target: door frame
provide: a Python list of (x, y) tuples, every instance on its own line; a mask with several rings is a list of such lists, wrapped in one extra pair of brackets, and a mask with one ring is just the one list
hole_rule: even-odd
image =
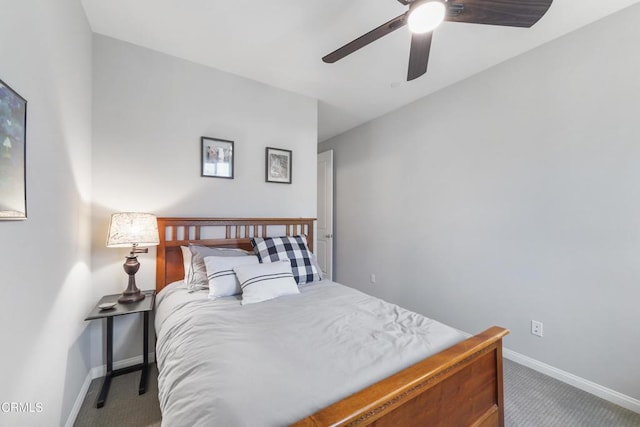
[[(328, 150), (319, 153), (317, 158), (318, 172), (317, 184), (318, 190), (317, 194), (318, 202), (318, 215), (316, 239), (318, 251), (318, 255), (322, 249), (324, 252), (323, 257), (325, 261), (325, 265), (320, 266), (327, 270), (322, 273), (327, 279), (332, 280), (334, 276), (334, 213), (333, 204), (334, 200), (333, 193), (333, 177), (334, 173), (333, 164), (333, 150)], [(320, 183), (320, 179), (321, 166), (324, 170), (324, 183)], [(325, 194), (323, 204), (320, 203), (321, 194)], [(321, 205), (325, 207), (324, 211), (321, 215), (320, 209)], [(324, 191), (320, 191), (320, 185), (324, 185)]]

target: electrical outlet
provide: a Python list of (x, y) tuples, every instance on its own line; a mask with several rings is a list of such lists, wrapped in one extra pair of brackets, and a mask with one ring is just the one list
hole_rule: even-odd
[(531, 324), (531, 334), (541, 337), (543, 337), (543, 323), (532, 319)]
[(371, 284), (375, 284), (376, 282), (376, 277), (374, 273), (371, 273), (370, 278), (370, 282)]

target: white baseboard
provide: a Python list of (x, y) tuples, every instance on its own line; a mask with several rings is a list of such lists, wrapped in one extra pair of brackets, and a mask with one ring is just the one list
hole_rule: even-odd
[(637, 413), (640, 413), (640, 400), (636, 399), (567, 372), (541, 362), (508, 349), (504, 348), (503, 353), (504, 357), (512, 361), (520, 364), (542, 373), (584, 391)]
[(91, 373), (91, 369), (87, 375), (72, 408), (65, 424), (65, 427), (72, 427), (79, 412), (92, 380)]
[[(116, 370), (124, 368), (130, 366), (142, 363), (143, 359), (142, 355), (114, 362), (113, 363), (113, 369)], [(106, 364), (94, 368), (90, 370), (91, 379), (99, 378), (106, 374)], [(155, 353), (149, 353), (149, 363), (153, 363), (155, 360)]]
[[(65, 427), (72, 427), (81, 408), (92, 380), (104, 376), (106, 372), (106, 364), (93, 368), (89, 371), (81, 388), (65, 424)], [(142, 363), (143, 359), (142, 355), (123, 360), (117, 361), (113, 363), (113, 369), (115, 370)], [(149, 363), (153, 363), (155, 360), (155, 353), (149, 353)]]

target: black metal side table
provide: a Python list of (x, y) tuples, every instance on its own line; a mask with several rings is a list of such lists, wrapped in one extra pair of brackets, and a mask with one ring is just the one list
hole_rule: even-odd
[[(106, 373), (100, 393), (98, 397), (96, 407), (100, 408), (104, 406), (110, 386), (111, 378), (139, 370), (142, 370), (139, 388), (139, 395), (146, 393), (148, 374), (148, 366), (149, 313), (154, 310), (155, 302), (155, 290), (148, 291), (143, 291), (145, 298), (137, 302), (125, 304), (118, 303), (117, 301), (121, 294), (103, 296), (93, 309), (85, 319), (86, 321), (96, 319), (106, 319)], [(134, 313), (142, 313), (144, 322), (143, 341), (143, 363), (115, 370), (113, 370), (113, 321), (114, 317)], [(111, 309), (103, 310), (98, 307), (102, 304), (107, 303), (116, 302), (115, 306)]]

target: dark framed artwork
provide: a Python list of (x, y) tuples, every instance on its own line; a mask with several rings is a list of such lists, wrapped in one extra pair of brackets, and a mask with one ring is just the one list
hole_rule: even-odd
[(201, 137), (201, 177), (210, 177), (234, 179), (234, 141), (205, 137)]
[(267, 147), (266, 150), (266, 182), (292, 184), (292, 151), (290, 150)]
[(27, 218), (26, 201), (26, 119), (27, 101), (2, 81), (0, 79), (0, 220), (21, 220)]

